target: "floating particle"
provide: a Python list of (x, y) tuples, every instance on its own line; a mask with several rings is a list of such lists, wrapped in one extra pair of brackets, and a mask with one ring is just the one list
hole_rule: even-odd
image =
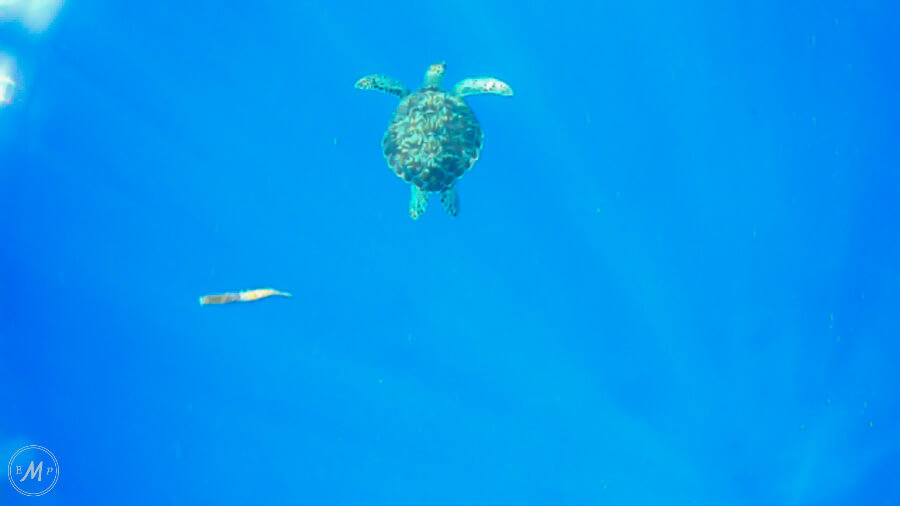
[(250, 290), (234, 293), (229, 293), (209, 295), (204, 296), (199, 299), (201, 305), (218, 304), (226, 304), (236, 302), (249, 302), (272, 296), (293, 297), (289, 292), (284, 292), (269, 288), (259, 289)]

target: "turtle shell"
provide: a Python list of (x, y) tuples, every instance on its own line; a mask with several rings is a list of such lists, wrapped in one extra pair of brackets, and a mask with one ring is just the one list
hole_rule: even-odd
[(394, 114), (382, 142), (383, 152), (388, 164), (399, 177), (425, 191), (438, 192), (451, 187), (477, 161), (483, 140), (483, 134), (474, 114), (462, 98), (435, 88), (426, 88), (411, 94), (403, 99)]

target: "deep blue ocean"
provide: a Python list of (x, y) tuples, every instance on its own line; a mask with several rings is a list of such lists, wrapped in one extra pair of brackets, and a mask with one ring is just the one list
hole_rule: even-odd
[[(900, 70), (900, 7), (894, 2), (514, 2), (510, 1), (258, 2), (68, 0), (38, 28), (22, 20), (41, 0), (0, 0), (0, 57), (9, 77), (0, 114), (0, 464), (27, 445), (42, 445), (57, 458), (55, 487), (40, 497), (26, 497), (0, 477), (0, 505), (900, 505)], [(446, 60), (445, 90), (466, 77), (493, 76), (511, 85), (515, 96), (467, 96), (485, 134), (481, 158), (459, 184), (460, 216), (446, 215), (437, 199), (417, 222), (408, 217), (409, 186), (387, 167), (380, 144), (398, 97), (353, 88), (363, 75), (382, 73), (417, 89), (429, 65)], [(271, 287), (294, 297), (201, 307), (201, 295)]]

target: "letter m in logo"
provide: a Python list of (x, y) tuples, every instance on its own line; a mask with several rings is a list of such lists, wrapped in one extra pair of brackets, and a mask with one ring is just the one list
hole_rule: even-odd
[(30, 476), (32, 480), (36, 476), (39, 482), (42, 481), (42, 469), (43, 461), (40, 462), (36, 468), (32, 460), (29, 466), (22, 478), (19, 481), (21, 482)]

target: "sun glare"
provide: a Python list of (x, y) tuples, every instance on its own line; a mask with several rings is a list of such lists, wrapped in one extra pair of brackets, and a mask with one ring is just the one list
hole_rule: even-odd
[(64, 1), (62, 0), (0, 0), (0, 21), (6, 21), (17, 20), (30, 31), (36, 33), (40, 33), (47, 29), (55, 18)]
[(16, 83), (13, 79), (14, 68), (11, 59), (0, 53), (0, 106), (4, 106), (10, 104), (13, 99), (13, 94), (16, 84)]

